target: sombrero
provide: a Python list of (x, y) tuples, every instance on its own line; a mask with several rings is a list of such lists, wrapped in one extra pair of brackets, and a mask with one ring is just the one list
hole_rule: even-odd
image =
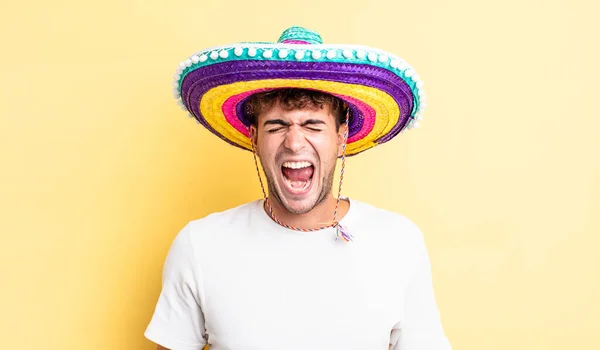
[(376, 145), (385, 143), (406, 129), (418, 127), (426, 105), (423, 84), (415, 70), (399, 57), (381, 50), (364, 46), (323, 44), (319, 33), (300, 27), (291, 27), (283, 32), (277, 43), (247, 42), (209, 48), (196, 53), (179, 64), (174, 79), (174, 95), (181, 107), (207, 129), (232, 145), (248, 150), (252, 149), (249, 133), (250, 119), (244, 112), (244, 103), (253, 93), (282, 88), (300, 88), (318, 90), (337, 96), (347, 104), (349, 109), (347, 155), (355, 155)]

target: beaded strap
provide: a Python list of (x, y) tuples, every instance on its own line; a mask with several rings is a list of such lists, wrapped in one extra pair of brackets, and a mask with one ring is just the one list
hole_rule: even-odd
[(345, 166), (346, 150), (346, 146), (348, 137), (349, 123), (349, 111), (346, 116), (346, 129), (344, 135), (343, 149), (341, 163), (342, 161), (339, 186), (335, 209), (333, 215), (333, 219), (332, 223), (321, 227), (308, 229), (295, 227), (284, 223), (277, 218), (270, 203), (269, 198), (266, 193), (260, 172), (254, 142), (251, 141), (254, 160), (263, 196), (267, 206), (269, 216), (278, 224), (286, 228), (303, 232), (313, 232), (328, 228), (336, 228), (336, 241), (340, 236), (347, 242), (351, 241), (353, 238), (337, 220), (337, 214), (341, 197), (342, 184)]

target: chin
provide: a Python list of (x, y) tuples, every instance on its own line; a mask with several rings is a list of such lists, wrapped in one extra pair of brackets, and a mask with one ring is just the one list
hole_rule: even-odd
[(299, 201), (295, 200), (289, 201), (283, 198), (283, 205), (286, 209), (290, 213), (298, 215), (305, 214), (311, 211), (316, 205), (316, 198), (308, 198)]
[(299, 215), (300, 214), (304, 214), (310, 212), (318, 203), (319, 192), (317, 187), (312, 184), (309, 187), (307, 192), (302, 194), (292, 193), (284, 186), (278, 186), (277, 196), (281, 204), (291, 213)]
[[(307, 159), (286, 159), (281, 165), (274, 169), (275, 176), (268, 178), (269, 182), (269, 192), (273, 194), (273, 199), (278, 201), (288, 212), (297, 215), (306, 214), (315, 208), (324, 198), (323, 194), (324, 188), (323, 176), (320, 172), (321, 168), (320, 164)], [(305, 169), (303, 170), (311, 176), (306, 180), (293, 180), (285, 174), (289, 175), (291, 170)]]

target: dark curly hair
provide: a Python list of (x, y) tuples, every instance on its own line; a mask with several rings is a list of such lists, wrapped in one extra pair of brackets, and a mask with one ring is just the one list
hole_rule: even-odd
[(244, 103), (244, 111), (247, 117), (249, 117), (252, 125), (256, 126), (258, 115), (272, 108), (277, 101), (283, 110), (291, 110), (307, 108), (317, 108), (321, 109), (328, 105), (336, 123), (336, 130), (339, 130), (340, 125), (346, 122), (347, 106), (341, 99), (330, 94), (314, 90), (295, 88), (279, 89), (271, 90), (254, 94)]

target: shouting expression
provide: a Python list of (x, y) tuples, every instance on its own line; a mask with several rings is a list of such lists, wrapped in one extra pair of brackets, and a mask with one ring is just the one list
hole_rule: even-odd
[(322, 201), (330, 197), (337, 158), (341, 153), (346, 125), (336, 126), (335, 118), (327, 105), (319, 106), (310, 105), (305, 108), (288, 110), (282, 108), (276, 101), (270, 109), (259, 115), (256, 122), (257, 126), (252, 126), (251, 133), (256, 150), (266, 176), (271, 200), (276, 200), (292, 214), (303, 214), (309, 212)]

